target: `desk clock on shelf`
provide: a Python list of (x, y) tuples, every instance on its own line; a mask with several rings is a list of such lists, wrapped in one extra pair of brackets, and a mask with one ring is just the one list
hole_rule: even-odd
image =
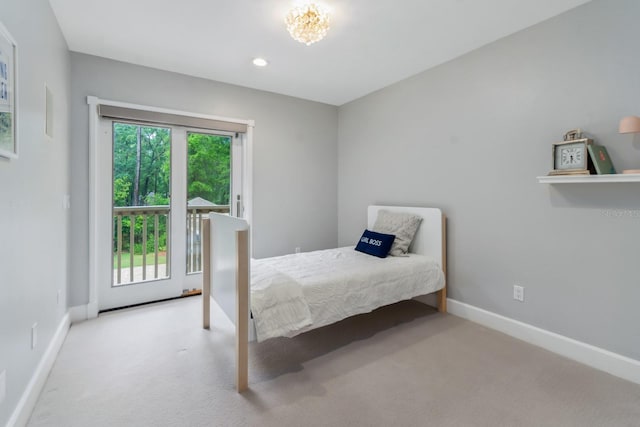
[(583, 138), (582, 133), (580, 129), (574, 129), (565, 133), (563, 141), (552, 144), (552, 149), (553, 169), (548, 175), (587, 175), (597, 172), (589, 155), (588, 147), (593, 145), (593, 140), (588, 138)]

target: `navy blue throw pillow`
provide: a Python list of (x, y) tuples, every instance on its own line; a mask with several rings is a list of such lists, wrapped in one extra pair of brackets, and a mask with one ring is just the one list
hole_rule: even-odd
[(365, 230), (363, 234), (355, 248), (355, 250), (371, 255), (382, 258), (386, 257), (390, 250), (395, 237), (395, 235), (380, 233), (368, 230)]

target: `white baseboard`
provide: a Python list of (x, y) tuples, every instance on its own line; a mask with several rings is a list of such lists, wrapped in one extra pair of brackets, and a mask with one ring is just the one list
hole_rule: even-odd
[(453, 299), (447, 299), (449, 313), (501, 332), (589, 366), (635, 383), (640, 384), (640, 361), (590, 345), (546, 330), (469, 305)]
[(87, 305), (87, 319), (94, 319), (98, 317), (98, 314), (99, 310), (98, 305), (96, 301), (90, 301)]
[(88, 318), (88, 309), (87, 305), (81, 305), (77, 306), (70, 307), (68, 312), (70, 317), (70, 323), (72, 324), (87, 320)]
[(74, 306), (69, 308), (70, 319), (72, 324), (95, 318), (98, 316), (98, 308), (97, 303), (90, 303), (82, 305)]
[(62, 319), (47, 348), (41, 360), (33, 374), (23, 394), (6, 426), (8, 427), (20, 427), (26, 425), (33, 410), (55, 360), (70, 327), (70, 316), (68, 312)]

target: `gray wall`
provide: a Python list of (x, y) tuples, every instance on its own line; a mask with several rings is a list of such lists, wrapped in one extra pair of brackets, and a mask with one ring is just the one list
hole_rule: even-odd
[(148, 68), (77, 53), (71, 53), (72, 98), (71, 102), (72, 126), (72, 222), (74, 226), (71, 232), (71, 306), (88, 303), (88, 180), (89, 176), (88, 117), (87, 94), (113, 100), (200, 113), (255, 120), (254, 143), (254, 209), (253, 220), (254, 254), (258, 258), (294, 252), (295, 246), (310, 250), (335, 247), (337, 240), (337, 107), (328, 105)]
[[(343, 106), (339, 108), (338, 193), (339, 245), (354, 243), (366, 225), (365, 210), (369, 203), (383, 203), (441, 207), (449, 218), (449, 295), (454, 299), (640, 360), (640, 265), (638, 261), (640, 236), (640, 184), (538, 185), (535, 176), (547, 174), (551, 167), (551, 143), (560, 141), (565, 131), (579, 126), (607, 148), (617, 169), (640, 168), (640, 136), (617, 134), (618, 119), (626, 115), (640, 115), (640, 57), (637, 44), (640, 39), (640, 3), (635, 0), (597, 0), (428, 71)], [(524, 304), (512, 300), (512, 286), (518, 282), (526, 287)]]
[[(1, 20), (16, 41), (19, 49), (18, 116), (19, 159), (0, 159), (0, 370), (6, 370), (7, 381), (6, 398), (0, 405), (0, 425), (5, 425), (11, 415), (52, 338), (66, 311), (69, 211), (63, 209), (63, 196), (69, 193), (69, 143), (68, 139), (69, 107), (69, 52), (47, 0), (1, 0)], [(54, 138), (50, 139), (44, 136), (45, 81), (54, 95)], [(30, 346), (31, 325), (38, 323), (38, 344), (33, 351)], [(57, 302), (58, 290), (62, 301)]]

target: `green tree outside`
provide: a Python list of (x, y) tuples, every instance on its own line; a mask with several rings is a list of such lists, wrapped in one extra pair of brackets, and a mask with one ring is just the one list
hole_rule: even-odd
[[(114, 122), (113, 129), (114, 140), (113, 159), (113, 207), (148, 206), (170, 206), (171, 132), (168, 128)], [(189, 132), (187, 139), (188, 148), (187, 181), (187, 199), (199, 197), (216, 204), (229, 205), (230, 199), (231, 137)], [(134, 237), (134, 254), (142, 254), (143, 215), (137, 215), (134, 219), (133, 229)], [(131, 219), (126, 215), (122, 220), (122, 251), (128, 253), (130, 249)], [(158, 232), (158, 245), (161, 252), (166, 251), (167, 239), (167, 215), (161, 215)], [(147, 221), (147, 244), (146, 253), (154, 252), (155, 236), (153, 216), (149, 215)], [(114, 254), (116, 250), (117, 236), (117, 223), (114, 217)]]
[(196, 133), (188, 133), (188, 199), (199, 197), (219, 205), (228, 205), (230, 201), (231, 142), (231, 137), (225, 136)]

